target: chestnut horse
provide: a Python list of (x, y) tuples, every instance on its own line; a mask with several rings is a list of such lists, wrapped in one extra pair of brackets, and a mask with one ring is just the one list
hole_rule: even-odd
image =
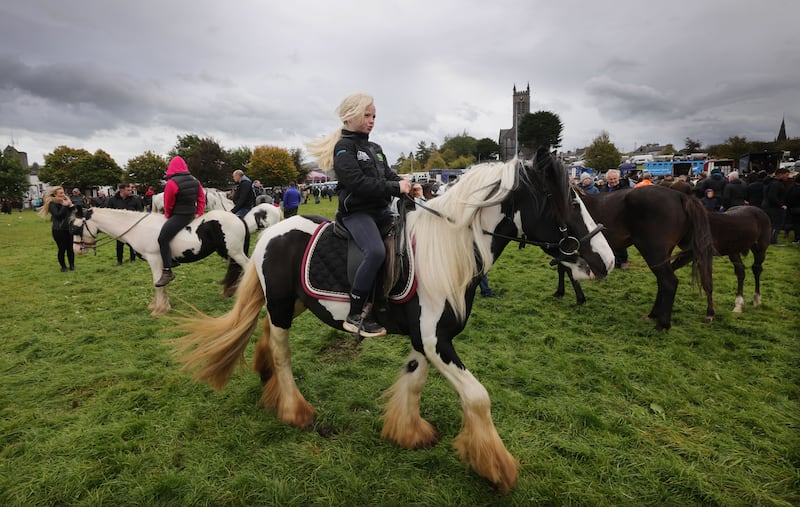
[[(713, 243), (707, 214), (700, 201), (690, 196), (662, 186), (653, 185), (644, 187), (580, 196), (593, 217), (605, 226), (603, 233), (615, 252), (633, 245), (637, 248), (655, 276), (657, 283), (657, 296), (651, 311), (645, 318), (656, 320), (656, 329), (670, 329), (671, 317), (678, 285), (678, 280), (674, 272), (676, 268), (670, 263), (673, 250), (677, 247), (681, 249), (683, 265), (693, 261), (693, 278), (698, 278), (707, 297), (706, 321), (711, 322), (715, 314), (713, 301), (712, 266)], [(564, 275), (570, 275), (560, 264), (558, 286), (554, 296), (564, 297)], [(579, 283), (570, 276), (571, 283), (576, 294), (577, 304), (584, 304), (586, 299)]]

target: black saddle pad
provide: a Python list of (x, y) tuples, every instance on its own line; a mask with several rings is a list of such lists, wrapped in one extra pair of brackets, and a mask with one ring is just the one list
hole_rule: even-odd
[[(349, 301), (350, 284), (347, 271), (347, 262), (348, 240), (334, 235), (334, 222), (325, 222), (318, 226), (307, 246), (302, 265), (302, 281), (305, 292), (315, 298), (336, 301)], [(405, 302), (413, 296), (416, 289), (416, 280), (414, 274), (413, 254), (408, 251), (403, 253), (403, 274), (392, 289), (388, 298), (390, 302), (399, 303)]]

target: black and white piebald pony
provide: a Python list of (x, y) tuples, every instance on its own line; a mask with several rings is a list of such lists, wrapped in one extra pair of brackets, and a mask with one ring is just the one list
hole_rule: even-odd
[[(431, 364), (442, 373), (460, 396), (463, 412), (463, 428), (453, 443), (457, 452), (467, 464), (505, 493), (517, 484), (518, 462), (506, 449), (492, 422), (489, 393), (467, 368), (454, 349), (453, 338), (465, 328), (479, 281), (511, 240), (545, 247), (571, 266), (574, 276), (603, 278), (613, 267), (614, 255), (599, 230), (579, 199), (571, 193), (564, 169), (544, 150), (530, 168), (516, 162), (475, 165), (445, 194), (429, 202), (428, 210), (419, 208), (407, 214), (407, 244), (412, 245), (417, 287), (416, 292), (404, 301), (373, 309), (373, 316), (392, 333), (410, 336), (412, 349), (395, 384), (388, 391), (382, 436), (406, 448), (425, 448), (438, 442), (439, 434), (419, 413), (420, 397)], [(297, 215), (267, 229), (260, 237), (237, 292), (233, 310), (218, 318), (200, 314), (181, 325), (188, 334), (176, 341), (176, 350), (186, 370), (196, 370), (194, 378), (221, 389), (244, 354), (264, 303), (269, 309), (262, 336), (254, 348), (254, 367), (265, 384), (260, 401), (283, 421), (306, 430), (313, 425), (315, 411), (296, 387), (290, 362), (289, 330), (294, 318), (306, 309), (331, 327), (340, 329), (349, 309), (348, 302), (314, 297), (305, 291), (300, 270), (309, 241), (325, 218)]]
[[(223, 295), (232, 295), (248, 260), (249, 232), (243, 220), (231, 212), (211, 211), (196, 219), (178, 233), (171, 243), (173, 260), (183, 264), (205, 258), (215, 252), (228, 261), (228, 269), (223, 282)], [(163, 266), (158, 243), (158, 235), (166, 219), (163, 214), (137, 212), (105, 208), (92, 208), (76, 213), (72, 221), (73, 233), (76, 237), (76, 243), (83, 249), (95, 248), (99, 231), (128, 244), (150, 265), (154, 283), (160, 278)], [(166, 314), (171, 308), (165, 287), (155, 287), (155, 297), (148, 306), (152, 311), (151, 316)]]
[[(230, 211), (234, 206), (233, 201), (227, 197), (227, 193), (221, 190), (213, 188), (205, 188), (206, 202), (206, 212), (215, 210)], [(163, 196), (163, 192), (152, 195), (152, 211), (164, 214)]]

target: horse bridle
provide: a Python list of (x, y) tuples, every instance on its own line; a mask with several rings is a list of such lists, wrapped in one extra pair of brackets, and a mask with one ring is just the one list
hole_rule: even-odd
[[(133, 229), (137, 225), (146, 218), (149, 214), (143, 214), (142, 217), (117, 237), (109, 237), (103, 242), (97, 240), (97, 235), (93, 233), (89, 227), (86, 227), (86, 222), (92, 217), (81, 216), (80, 218), (82, 221), (79, 227), (74, 225), (76, 221), (74, 218), (71, 224), (74, 230), (79, 231), (79, 235), (73, 232), (73, 236), (80, 235), (81, 239), (80, 241), (73, 241), (73, 244), (80, 245), (81, 250), (85, 249), (92, 248), (96, 257), (97, 253), (97, 248), (116, 240), (121, 240), (122, 237)], [(83, 240), (83, 234), (84, 228), (94, 241), (90, 243)]]
[[(508, 241), (513, 241), (519, 243), (519, 249), (523, 249), (527, 245), (537, 246), (547, 250), (558, 249), (559, 255), (553, 257), (551, 264), (556, 264), (569, 257), (575, 256), (578, 252), (582, 244), (588, 242), (596, 235), (606, 228), (600, 223), (592, 230), (582, 237), (578, 238), (569, 234), (566, 224), (562, 223), (558, 226), (562, 237), (558, 242), (546, 242), (529, 240), (524, 232), (519, 236), (510, 236), (483, 229), (482, 232), (487, 235)], [(424, 210), (450, 222), (455, 223), (453, 219), (444, 215), (437, 210), (415, 201), (406, 194), (402, 194), (408, 199)], [(509, 222), (516, 228), (513, 218), (516, 209), (513, 206), (510, 211), (504, 212), (503, 222)], [(549, 193), (545, 193), (545, 198), (541, 208), (544, 209), (544, 203), (551, 197)], [(572, 202), (576, 202), (577, 197), (574, 197)]]

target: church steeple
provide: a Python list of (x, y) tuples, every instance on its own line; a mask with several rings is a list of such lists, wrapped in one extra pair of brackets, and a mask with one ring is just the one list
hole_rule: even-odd
[(785, 116), (782, 120), (777, 138), (776, 138), (775, 142), (779, 142), (786, 141), (787, 137), (785, 127)]

